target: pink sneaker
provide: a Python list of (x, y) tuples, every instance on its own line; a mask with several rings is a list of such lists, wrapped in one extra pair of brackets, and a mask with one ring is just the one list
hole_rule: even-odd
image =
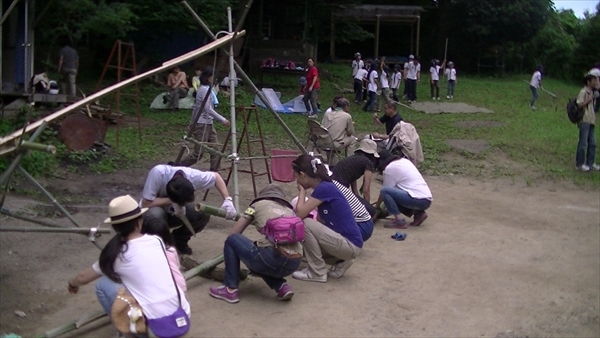
[(239, 302), (238, 290), (236, 288), (233, 292), (229, 292), (226, 286), (222, 285), (222, 286), (215, 287), (211, 287), (209, 292), (212, 297), (223, 300), (229, 303), (235, 303)]
[(277, 292), (277, 294), (276, 298), (281, 301), (287, 301), (291, 300), (294, 295), (294, 293), (291, 287), (287, 283), (283, 283)]

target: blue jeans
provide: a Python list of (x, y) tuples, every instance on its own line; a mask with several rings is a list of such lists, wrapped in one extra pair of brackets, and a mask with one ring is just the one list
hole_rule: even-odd
[[(107, 313), (110, 318), (112, 305), (117, 295), (118, 289), (125, 287), (122, 284), (114, 282), (107, 277), (103, 275), (96, 283), (95, 287), (98, 300), (106, 313)], [(149, 336), (146, 334), (135, 334), (134, 336), (138, 338), (146, 338)]]
[(241, 261), (247, 266), (249, 270), (258, 275), (265, 281), (270, 288), (277, 291), (287, 281), (283, 278), (296, 271), (301, 262), (302, 258), (296, 258), (292, 259), (282, 254), (279, 250), (272, 247), (257, 247), (252, 240), (240, 234), (232, 234), (226, 239), (224, 249), (225, 273), (224, 285), (233, 289), (238, 289), (240, 277), (239, 274)]
[[(579, 129), (579, 139), (577, 147), (576, 158), (576, 166), (579, 167), (584, 164), (591, 166), (595, 163), (596, 138), (595, 135), (595, 126), (591, 124), (587, 123), (581, 123), (578, 125)], [(587, 151), (587, 157), (586, 154), (586, 149)]]
[(530, 88), (532, 92), (532, 99), (530, 103), (530, 107), (533, 107), (535, 105), (536, 101), (537, 100), (539, 96), (538, 91), (538, 89), (533, 86), (530, 85)]
[(454, 94), (455, 85), (456, 81), (454, 80), (448, 80), (447, 96), (453, 96)]
[(317, 99), (318, 95), (318, 89), (314, 89), (311, 91), (306, 91), (302, 100), (304, 101), (305, 107), (306, 110), (309, 115), (313, 115), (318, 113)]
[(373, 112), (375, 108), (376, 94), (376, 92), (370, 91), (368, 91), (368, 95), (369, 95), (367, 103), (363, 106), (363, 111), (367, 112)]
[(360, 230), (363, 241), (363, 242), (366, 241), (372, 236), (373, 232), (374, 224), (372, 218), (371, 220), (363, 222), (357, 222), (358, 225)]
[(382, 197), (386, 208), (389, 213), (393, 215), (404, 214), (411, 217), (415, 211), (423, 211), (429, 208), (431, 204), (431, 201), (426, 199), (418, 199), (411, 197), (409, 193), (396, 187), (385, 187), (380, 190), (380, 194)]

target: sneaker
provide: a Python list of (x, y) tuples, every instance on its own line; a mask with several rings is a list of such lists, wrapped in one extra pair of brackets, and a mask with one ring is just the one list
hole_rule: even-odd
[(432, 100), (436, 100), (436, 98), (434, 97), (432, 97)]
[(209, 292), (212, 297), (223, 300), (229, 303), (235, 303), (239, 302), (238, 290), (236, 289), (235, 288), (233, 292), (230, 292), (226, 286), (222, 285), (221, 286), (215, 287), (211, 287)]
[(183, 255), (192, 255), (193, 252), (191, 248), (186, 243), (184, 244), (176, 244), (176, 250)]
[(405, 220), (403, 219), (398, 219), (394, 218), (392, 221), (385, 225), (384, 224), (384, 228), (403, 229), (407, 229), (408, 227)]
[(590, 171), (590, 167), (589, 166), (584, 164), (585, 165), (583, 165), (576, 167), (576, 170), (580, 170), (584, 172), (588, 172)]
[(600, 165), (594, 163), (594, 164), (591, 165), (591, 169), (595, 171), (600, 171)]
[(307, 117), (310, 119), (317, 119), (318, 117), (318, 115), (316, 114), (312, 114)]
[(435, 98), (439, 101), (440, 99), (440, 97)]
[(340, 261), (333, 265), (328, 273), (328, 276), (334, 278), (341, 278), (344, 274), (354, 262), (354, 259), (350, 259), (352, 260)]
[(538, 109), (534, 106), (530, 106), (531, 110), (535, 111)]
[(452, 96), (451, 94), (450, 99), (453, 99), (453, 95)]
[(294, 293), (288, 283), (283, 283), (277, 292), (277, 297), (276, 295), (277, 300), (283, 301), (287, 301), (291, 300), (294, 295)]
[(325, 283), (327, 282), (327, 275), (317, 276), (319, 275), (313, 275), (309, 268), (307, 268), (300, 271), (297, 271), (292, 274), (292, 277), (299, 280), (316, 282)]
[(425, 211), (418, 211), (414, 216), (413, 221), (414, 222), (410, 223), (410, 226), (420, 226), (423, 222), (428, 216)]
[(450, 96), (448, 96), (445, 98), (450, 99)]

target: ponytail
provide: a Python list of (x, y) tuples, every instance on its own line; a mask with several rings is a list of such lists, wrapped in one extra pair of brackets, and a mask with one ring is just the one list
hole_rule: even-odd
[(328, 170), (319, 158), (315, 158), (309, 155), (305, 154), (300, 156), (292, 162), (292, 166), (294, 171), (298, 173), (303, 172), (310, 177), (314, 178), (318, 178), (324, 181), (331, 182), (332, 180), (328, 173)]
[(122, 281), (114, 269), (115, 262), (119, 255), (127, 251), (128, 247), (127, 242), (127, 237), (134, 232), (140, 217), (126, 222), (112, 225), (114, 230), (115, 230), (116, 234), (106, 245), (101, 252), (99, 260), (99, 265), (103, 274), (116, 283), (121, 283)]

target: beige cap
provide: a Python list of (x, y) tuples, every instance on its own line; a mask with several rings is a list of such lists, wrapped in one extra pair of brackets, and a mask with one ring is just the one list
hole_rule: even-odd
[(379, 158), (379, 155), (377, 151), (377, 145), (375, 141), (368, 139), (365, 139), (361, 140), (359, 148), (357, 150), (363, 151), (363, 152), (374, 155), (374, 157)]

